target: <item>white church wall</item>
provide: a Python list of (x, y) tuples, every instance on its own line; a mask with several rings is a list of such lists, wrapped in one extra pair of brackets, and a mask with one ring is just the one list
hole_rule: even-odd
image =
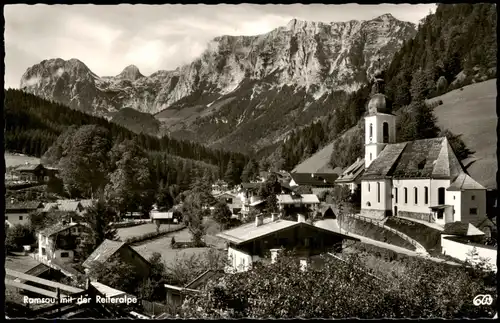
[[(430, 179), (406, 179), (402, 180), (393, 180), (393, 187), (394, 185), (393, 194), (393, 199), (394, 205), (398, 207), (398, 211), (414, 212), (419, 213), (424, 213), (428, 214), (432, 212), (429, 210), (430, 203), (430, 197), (431, 193), (430, 184)], [(428, 198), (426, 204), (425, 195), (425, 187), (429, 188), (428, 189)], [(415, 187), (417, 191), (417, 203), (415, 203)], [(405, 187), (407, 190), (407, 200), (405, 203)], [(396, 201), (395, 190), (397, 187), (397, 203)]]
[(473, 221), (479, 217), (486, 216), (486, 190), (466, 190), (462, 192), (461, 207), (461, 221), (468, 222)]
[(446, 191), (446, 195), (445, 200), (451, 205), (453, 205), (454, 209), (453, 220), (454, 222), (459, 221), (461, 221), (461, 216), (462, 202), (461, 204), (462, 196), (461, 191)]
[[(445, 194), (446, 190), (450, 185), (451, 184), (449, 179), (431, 179), (430, 182), (430, 190), (431, 194), (430, 199), (430, 205), (433, 206), (439, 205), (438, 196), (438, 190), (441, 186), (445, 188)], [(447, 204), (451, 205), (452, 203), (453, 202), (446, 199), (446, 194), (445, 195), (445, 203), (443, 204)]]
[[(373, 181), (362, 181), (361, 186), (362, 193), (361, 194), (361, 212), (363, 216), (376, 217), (380, 217), (385, 215), (385, 212), (392, 209), (391, 187), (392, 187), (390, 180), (375, 180)], [(378, 191), (380, 188), (380, 192)]]

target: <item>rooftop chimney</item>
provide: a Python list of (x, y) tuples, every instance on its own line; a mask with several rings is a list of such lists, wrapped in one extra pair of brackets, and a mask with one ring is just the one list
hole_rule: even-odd
[(297, 222), (306, 222), (305, 215), (301, 214), (298, 214), (298, 218)]
[(255, 221), (255, 226), (257, 227), (263, 224), (263, 218), (260, 214), (256, 216)]

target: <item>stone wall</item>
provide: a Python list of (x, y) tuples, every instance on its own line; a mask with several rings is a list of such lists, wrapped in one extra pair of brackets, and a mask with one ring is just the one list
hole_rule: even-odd
[(433, 223), (433, 218), (431, 213), (422, 213), (414, 212), (402, 211), (398, 211), (397, 217), (398, 216), (400, 216), (414, 219), (419, 220), (421, 220)]
[[(395, 233), (374, 223), (372, 223), (349, 216), (339, 215), (338, 220), (339, 227), (344, 230), (359, 235), (378, 241), (383, 242), (401, 247), (406, 249), (413, 250), (417, 249), (412, 244), (401, 237)], [(381, 210), (382, 214), (385, 211)]]
[(371, 218), (377, 220), (382, 220), (386, 215), (387, 210), (381, 210), (365, 209), (361, 209), (360, 215), (366, 217)]

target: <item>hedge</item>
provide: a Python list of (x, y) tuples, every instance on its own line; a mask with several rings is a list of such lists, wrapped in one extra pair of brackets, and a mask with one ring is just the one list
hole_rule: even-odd
[(201, 246), (199, 243), (198, 245), (191, 241), (187, 241), (189, 242), (175, 242), (172, 246), (171, 244), (172, 249), (178, 249), (191, 248), (195, 248), (206, 247), (206, 244), (202, 242)]
[(132, 237), (125, 239), (125, 243), (130, 244), (134, 244), (141, 243), (145, 241), (155, 239), (170, 233), (179, 231), (185, 228), (185, 227), (186, 226), (182, 225), (180, 227), (168, 229), (163, 231), (157, 232), (151, 232), (141, 235)]
[(144, 220), (143, 222), (121, 222), (112, 224), (112, 227), (117, 229), (122, 228), (126, 228), (141, 225), (149, 223), (151, 223), (151, 221)]

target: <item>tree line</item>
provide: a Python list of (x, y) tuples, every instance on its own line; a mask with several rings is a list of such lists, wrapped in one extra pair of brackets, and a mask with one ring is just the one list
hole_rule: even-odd
[(77, 110), (73, 110), (61, 104), (43, 99), (31, 94), (15, 89), (4, 90), (5, 98), (5, 118), (6, 122), (5, 133), (5, 147), (7, 151), (18, 152), (37, 157), (41, 157), (55, 141), (58, 136), (71, 126), (80, 126), (92, 124), (97, 125), (108, 130), (113, 141), (120, 142), (133, 139), (144, 149), (149, 153), (161, 153), (201, 162), (216, 166), (220, 175), (224, 174), (230, 159), (236, 160), (244, 166), (248, 162), (248, 157), (242, 154), (217, 149), (211, 149), (196, 143), (173, 139), (168, 136), (159, 138), (144, 134), (136, 134), (122, 127), (103, 118), (89, 115)]

